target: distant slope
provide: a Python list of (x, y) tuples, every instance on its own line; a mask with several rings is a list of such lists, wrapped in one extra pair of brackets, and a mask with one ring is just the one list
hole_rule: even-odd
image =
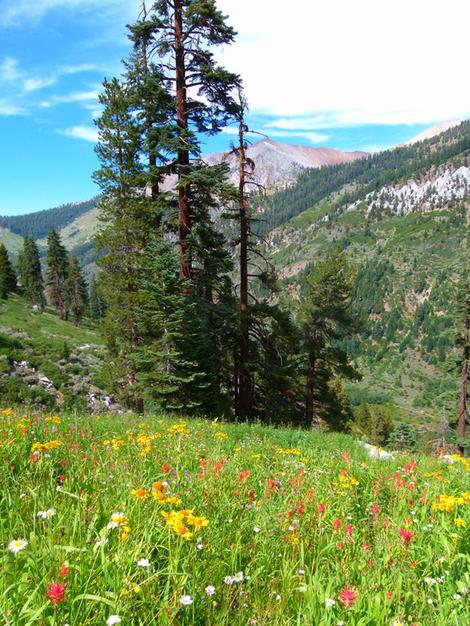
[(364, 323), (360, 333), (346, 342), (363, 376), (363, 381), (348, 386), (352, 402), (391, 403), (401, 411), (413, 415), (425, 424), (432, 420), (455, 417), (458, 395), (458, 375), (455, 370), (454, 336), (455, 328), (455, 281), (461, 269), (470, 268), (470, 122), (465, 122), (433, 138), (344, 166), (306, 171), (291, 188), (266, 199), (265, 217), (270, 219), (266, 227), (267, 251), (283, 283), (282, 293), (287, 302), (303, 283), (306, 271), (336, 244), (346, 251), (357, 273), (353, 307)]
[(86, 201), (66, 204), (50, 209), (23, 215), (15, 216), (0, 216), (0, 227), (6, 228), (16, 234), (21, 236), (30, 235), (36, 239), (40, 239), (46, 236), (52, 228), (60, 230), (82, 215), (95, 207), (98, 198), (93, 198)]
[(435, 125), (425, 130), (409, 140), (403, 144), (406, 145), (411, 145), (418, 142), (430, 139), (452, 128), (461, 124), (462, 120), (450, 120)]
[[(248, 147), (247, 156), (255, 162), (254, 180), (265, 187), (277, 186), (282, 183), (292, 182), (303, 169), (351, 162), (366, 157), (368, 153), (359, 151), (351, 152), (345, 152), (331, 148), (284, 144), (267, 139), (263, 139)], [(208, 164), (216, 164), (224, 161), (228, 163), (232, 182), (236, 182), (238, 174), (238, 164), (235, 156), (229, 153), (214, 153), (203, 157)]]
[(425, 174), (431, 167), (437, 167), (454, 159), (456, 164), (461, 163), (470, 150), (470, 120), (428, 140), (408, 146), (403, 146), (348, 163), (303, 171), (299, 176), (296, 184), (271, 196), (264, 197), (260, 202), (262, 212), (261, 233), (265, 234), (323, 200), (327, 198), (338, 207), (351, 204), (363, 198), (369, 193), (376, 192), (385, 186), (405, 183), (411, 178)]

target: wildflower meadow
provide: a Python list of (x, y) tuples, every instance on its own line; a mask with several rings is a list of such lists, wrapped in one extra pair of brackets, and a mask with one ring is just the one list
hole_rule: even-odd
[(46, 625), (63, 626), (107, 625), (140, 626), (176, 624), (188, 625), (439, 626), (467, 626), (470, 622), (470, 462), (457, 456), (444, 459), (396, 453), (392, 459), (370, 458), (358, 442), (345, 435), (194, 420), (176, 420), (164, 417), (43, 415), (4, 410), (0, 414), (0, 623), (10, 626)]

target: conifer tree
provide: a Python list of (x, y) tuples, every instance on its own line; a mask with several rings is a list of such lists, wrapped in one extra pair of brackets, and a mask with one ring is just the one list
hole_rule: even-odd
[(105, 110), (97, 123), (99, 131), (99, 142), (96, 149), (101, 165), (95, 177), (103, 192), (99, 205), (100, 215), (103, 226), (97, 238), (98, 248), (106, 250), (106, 255), (98, 261), (103, 271), (100, 276), (100, 289), (107, 306), (103, 329), (110, 353), (110, 377), (116, 387), (124, 390), (122, 401), (135, 402), (136, 367), (132, 357), (141, 341), (137, 321), (137, 309), (140, 302), (139, 285), (144, 252), (149, 242), (158, 235), (160, 215), (152, 198), (143, 193), (148, 180), (143, 157), (143, 139), (144, 125), (135, 113), (135, 102), (132, 87), (115, 79), (103, 83), (104, 90), (99, 99)]
[(81, 269), (80, 264), (76, 256), (72, 254), (69, 261), (68, 272), (64, 287), (65, 291), (66, 308), (68, 312), (72, 317), (76, 325), (79, 326), (83, 318), (86, 314), (88, 310), (88, 291), (86, 282)]
[(17, 282), (16, 275), (10, 262), (6, 248), (3, 244), (0, 244), (0, 298), (6, 299), (9, 293), (15, 292), (17, 287)]
[(67, 308), (65, 284), (68, 274), (68, 269), (69, 265), (67, 251), (61, 242), (59, 234), (53, 228), (49, 234), (47, 240), (47, 248), (46, 263), (47, 267), (46, 274), (46, 293), (50, 302), (56, 309), (61, 320), (67, 319)]
[[(353, 275), (346, 262), (345, 254), (336, 247), (326, 259), (316, 265), (307, 277), (307, 283), (301, 306), (300, 318), (303, 352), (305, 363), (305, 424), (312, 425), (320, 419), (332, 420), (332, 414), (325, 407), (325, 401), (328, 397), (329, 383), (336, 376), (354, 378), (358, 376), (351, 364), (347, 353), (341, 345), (341, 339), (356, 326), (351, 310), (351, 298), (353, 283)], [(336, 428), (341, 424), (334, 424)]]
[(467, 429), (467, 421), (469, 416), (468, 405), (469, 390), (470, 368), (470, 279), (468, 273), (461, 277), (458, 286), (458, 305), (457, 309), (458, 315), (457, 347), (459, 351), (458, 366), (460, 373), (459, 409), (458, 413), (457, 430), (457, 436), (459, 443), (459, 448), (462, 453), (464, 452), (464, 441)]
[(91, 277), (89, 282), (88, 299), (89, 306), (88, 307), (88, 316), (93, 320), (99, 320), (104, 317), (105, 309), (104, 301), (98, 291), (98, 287), (96, 278), (94, 274)]
[[(239, 83), (239, 77), (216, 64), (212, 49), (216, 46), (233, 43), (235, 31), (226, 24), (226, 18), (217, 8), (214, 0), (159, 0), (153, 4), (149, 19), (153, 22), (154, 30), (150, 44), (158, 55), (155, 64), (165, 83), (169, 85), (172, 96), (172, 118), (175, 139), (169, 146), (173, 161), (173, 169), (177, 175), (180, 264), (180, 278), (187, 281), (193, 277), (193, 255), (194, 235), (190, 238), (194, 225), (198, 220), (198, 208), (193, 198), (193, 190), (200, 180), (200, 165), (193, 167), (190, 158), (199, 156), (199, 143), (195, 132), (213, 134), (220, 131), (237, 111), (237, 107), (231, 95), (233, 87)], [(206, 170), (216, 176), (218, 170)], [(213, 184), (217, 185), (217, 175)]]
[(39, 306), (43, 308), (45, 304), (44, 291), (44, 286), (38, 247), (33, 238), (27, 235), (24, 239), (23, 248), (19, 256), (18, 263), (18, 268), (21, 285), (25, 295), (29, 299), (30, 304)]
[(143, 341), (141, 346), (137, 349), (135, 358), (138, 384), (146, 409), (162, 409), (167, 411), (184, 410), (201, 411), (201, 398), (208, 385), (203, 371), (199, 371), (193, 360), (197, 352), (196, 348), (199, 344), (198, 327), (198, 317), (195, 310), (196, 306), (182, 291), (179, 276), (179, 262), (174, 246), (165, 240), (150, 243), (146, 251), (140, 283), (142, 298), (138, 313), (138, 325)]

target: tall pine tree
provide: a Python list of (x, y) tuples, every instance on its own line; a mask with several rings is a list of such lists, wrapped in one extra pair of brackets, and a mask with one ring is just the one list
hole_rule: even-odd
[(10, 261), (6, 247), (2, 244), (0, 244), (0, 298), (6, 299), (9, 293), (16, 292), (17, 284), (16, 274)]
[(79, 262), (76, 256), (72, 254), (70, 258), (68, 269), (68, 274), (64, 285), (66, 306), (68, 312), (71, 316), (77, 326), (79, 326), (83, 317), (88, 313), (88, 288)]
[(345, 336), (355, 328), (355, 321), (351, 311), (351, 298), (353, 283), (353, 274), (346, 261), (345, 253), (336, 247), (325, 260), (317, 263), (307, 277), (306, 285), (301, 304), (300, 320), (303, 355), (305, 366), (305, 421), (307, 425), (312, 425), (323, 419), (336, 428), (343, 428), (335, 408), (338, 404), (333, 383), (334, 378), (340, 376), (354, 379), (358, 376), (351, 364), (349, 356), (341, 343)]
[(23, 244), (23, 248), (18, 259), (18, 269), (21, 286), (25, 295), (31, 304), (43, 308), (45, 304), (44, 291), (44, 285), (38, 247), (34, 240), (31, 236), (25, 236)]
[(58, 233), (53, 228), (49, 234), (47, 239), (46, 274), (46, 293), (50, 302), (56, 309), (61, 320), (67, 319), (67, 308), (65, 284), (68, 274), (68, 257), (66, 249), (62, 244)]

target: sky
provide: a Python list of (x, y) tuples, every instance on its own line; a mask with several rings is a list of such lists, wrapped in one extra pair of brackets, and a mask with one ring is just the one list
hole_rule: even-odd
[[(399, 144), (440, 121), (470, 118), (470, 89), (468, 81), (468, 29), (470, 6), (468, 0), (356, 0), (288, 0), (218, 0), (218, 4), (238, 33), (236, 43), (216, 52), (220, 63), (242, 75), (250, 107), (249, 126), (280, 142), (354, 150), (376, 151)], [(121, 61), (130, 52), (125, 27), (138, 16), (140, 0), (0, 0), (0, 215), (22, 214), (92, 197), (98, 190), (91, 178), (98, 165), (94, 150), (97, 133), (93, 121), (99, 113), (98, 95), (103, 78), (120, 75)], [(229, 145), (232, 129), (228, 128), (218, 136), (204, 142), (203, 152), (222, 150)]]

